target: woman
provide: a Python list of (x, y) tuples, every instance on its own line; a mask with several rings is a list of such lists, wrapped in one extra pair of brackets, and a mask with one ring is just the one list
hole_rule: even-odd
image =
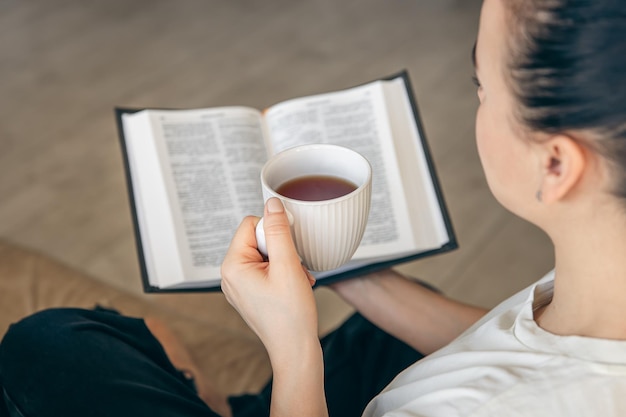
[[(267, 347), (273, 370), (273, 382), (260, 395), (226, 401), (206, 394), (204, 381), (197, 384), (204, 402), (194, 395), (174, 366), (181, 361), (159, 325), (100, 311), (57, 310), (40, 313), (13, 326), (0, 346), (0, 380), (7, 405), (14, 415), (123, 415), (215, 416), (206, 403), (222, 415), (323, 416), (349, 416), (362, 412), (366, 416), (618, 416), (626, 409), (626, 278), (626, 6), (622, 0), (485, 0), (474, 54), (480, 104), (475, 125), (479, 153), (492, 192), (505, 207), (543, 229), (555, 243), (556, 268), (537, 283), (488, 312), (452, 301), (390, 270), (336, 284), (333, 288), (384, 333), (357, 315), (321, 343), (317, 337), (317, 314), (309, 274), (299, 264), (281, 202), (269, 199), (265, 213), (265, 231), (270, 261), (265, 263), (257, 251), (254, 230), (257, 218), (246, 218), (237, 231), (223, 265), (223, 292)], [(51, 366), (71, 359), (82, 366), (58, 366), (46, 374), (47, 385), (13, 364), (20, 354)], [(408, 363), (416, 360), (378, 395), (373, 395)], [(108, 353), (119, 359), (115, 364), (93, 360)], [(163, 342), (167, 356), (151, 334)], [(346, 372), (342, 361), (353, 361)], [(89, 378), (97, 383), (80, 384)]]
[[(477, 146), (490, 188), (502, 205), (545, 231), (554, 242), (556, 269), (530, 288), (504, 302), (454, 341), (456, 337), (484, 313), (445, 299), (389, 271), (336, 285), (336, 290), (364, 316), (424, 354), (439, 350), (400, 374), (365, 410), (364, 416), (614, 416), (626, 414), (626, 124), (626, 3), (618, 0), (507, 0), (484, 0), (475, 52), (475, 66), (480, 103), (476, 123)], [(274, 371), (273, 415), (324, 416), (325, 412), (321, 352), (315, 337), (316, 312), (306, 273), (300, 266), (288, 236), (287, 222), (278, 201), (270, 201), (264, 216), (271, 262), (264, 264), (254, 250), (253, 219), (246, 219), (237, 233), (223, 267), (224, 293), (263, 341), (269, 353)]]

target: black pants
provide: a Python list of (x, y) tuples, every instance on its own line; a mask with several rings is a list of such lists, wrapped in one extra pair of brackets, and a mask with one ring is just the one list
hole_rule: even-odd
[[(196, 394), (193, 384), (171, 364), (159, 342), (155, 339), (141, 319), (129, 318), (107, 310), (51, 309), (37, 313), (11, 326), (0, 345), (0, 416), (20, 417), (75, 416), (157, 416), (216, 416)], [(418, 352), (382, 331), (357, 314), (351, 317), (338, 329), (322, 339), (325, 362), (325, 386), (330, 417), (359, 416), (368, 402), (401, 370), (422, 357)], [(229, 397), (234, 417), (268, 417), (271, 388), (271, 381), (259, 394)]]

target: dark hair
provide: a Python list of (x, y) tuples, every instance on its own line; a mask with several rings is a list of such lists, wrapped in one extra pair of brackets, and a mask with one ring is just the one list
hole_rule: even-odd
[(517, 115), (522, 125), (533, 131), (574, 134), (583, 131), (590, 132), (596, 139), (589, 145), (609, 159), (617, 169), (617, 175), (614, 193), (626, 199), (626, 0), (502, 0), (505, 5), (511, 25), (509, 44), (510, 48), (507, 77), (518, 103)]

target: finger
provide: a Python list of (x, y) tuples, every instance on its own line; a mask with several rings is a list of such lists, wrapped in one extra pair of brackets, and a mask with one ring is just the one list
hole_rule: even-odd
[(304, 271), (311, 286), (312, 287), (314, 286), (316, 282), (316, 278), (303, 266)]
[(273, 264), (300, 264), (300, 259), (295, 248), (292, 237), (288, 218), (282, 202), (276, 198), (270, 198), (267, 202), (265, 207), (264, 222), (264, 229), (269, 261)]
[(228, 264), (232, 261), (236, 262), (240, 262), (242, 256), (251, 260), (259, 260), (263, 258), (256, 248), (255, 227), (259, 220), (259, 217), (248, 216), (241, 222), (232, 239), (224, 260), (223, 264)]

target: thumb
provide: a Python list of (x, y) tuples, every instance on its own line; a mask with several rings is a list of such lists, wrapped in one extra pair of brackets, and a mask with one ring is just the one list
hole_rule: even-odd
[(277, 198), (269, 198), (266, 204), (263, 223), (269, 261), (274, 263), (285, 264), (294, 263), (300, 265), (300, 259), (295, 248), (292, 237), (291, 230), (287, 214), (281, 201)]

